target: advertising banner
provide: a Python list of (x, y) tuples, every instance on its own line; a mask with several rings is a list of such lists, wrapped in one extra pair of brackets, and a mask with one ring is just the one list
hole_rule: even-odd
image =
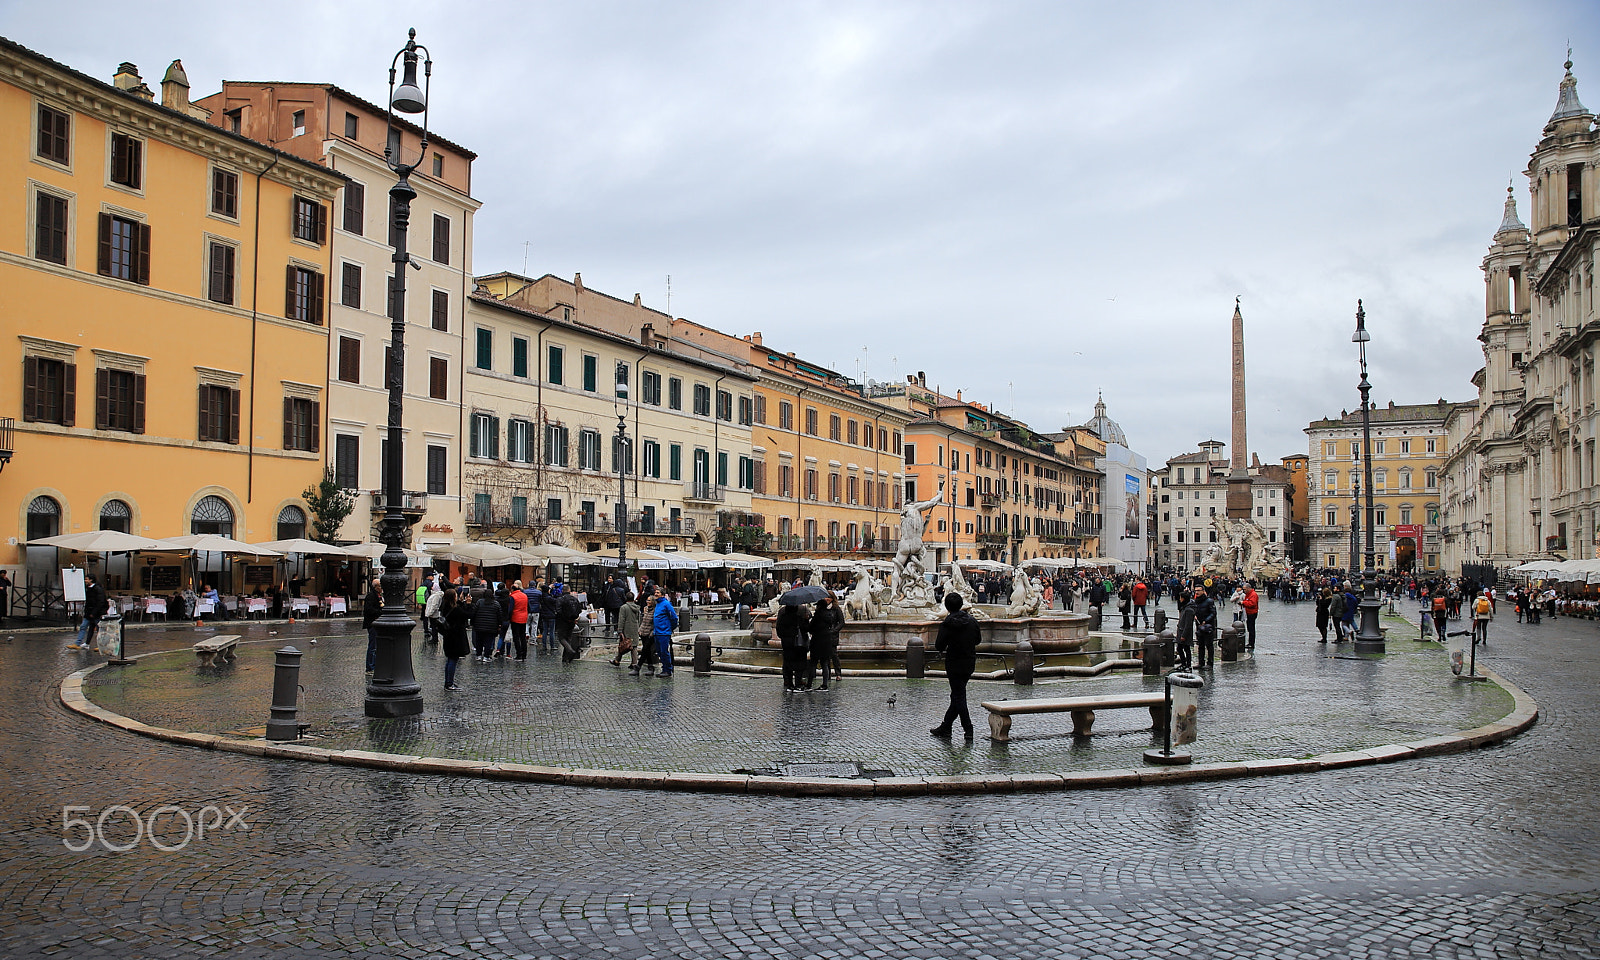
[(1139, 477), (1125, 474), (1125, 511), (1124, 536), (1130, 539), (1141, 539), (1143, 535), (1144, 517), (1140, 494), (1142, 483)]

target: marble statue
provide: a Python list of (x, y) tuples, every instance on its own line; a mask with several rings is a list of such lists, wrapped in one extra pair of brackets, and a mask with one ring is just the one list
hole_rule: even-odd
[(1030, 578), (1021, 566), (1014, 568), (1012, 591), (1005, 612), (1006, 618), (1035, 617), (1040, 615), (1043, 605), (1043, 593), (1041, 588)]
[(889, 587), (879, 582), (864, 566), (856, 565), (853, 569), (854, 586), (846, 598), (844, 606), (847, 616), (854, 620), (870, 620), (878, 618), (889, 599)]
[(1208, 547), (1203, 557), (1200, 568), (1203, 573), (1226, 577), (1242, 576), (1248, 579), (1275, 578), (1283, 572), (1283, 561), (1277, 546), (1268, 543), (1267, 536), (1261, 526), (1250, 519), (1216, 517), (1211, 521), (1218, 541)]
[(977, 619), (987, 619), (989, 615), (977, 606), (978, 600), (976, 592), (965, 579), (959, 563), (952, 561), (949, 567), (949, 574), (942, 578), (941, 585), (946, 594), (955, 593), (961, 596), (964, 600), (966, 609)]
[(898, 550), (893, 560), (894, 573), (891, 579), (892, 597), (885, 612), (902, 615), (929, 617), (935, 616), (939, 606), (935, 599), (933, 586), (926, 581), (927, 563), (923, 537), (927, 522), (924, 513), (944, 502), (944, 490), (942, 484), (940, 490), (930, 501), (907, 502), (902, 510)]

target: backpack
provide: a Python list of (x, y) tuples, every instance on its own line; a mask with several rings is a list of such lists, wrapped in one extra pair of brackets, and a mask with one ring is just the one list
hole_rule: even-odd
[(575, 594), (568, 593), (562, 595), (558, 602), (557, 611), (558, 620), (574, 621), (578, 618), (580, 611), (580, 606)]
[(1447, 604), (1446, 599), (1442, 596), (1436, 596), (1432, 602), (1432, 610), (1435, 612), (1445, 612), (1447, 608)]
[(1481, 615), (1486, 615), (1490, 613), (1491, 609), (1491, 603), (1487, 597), (1479, 597), (1475, 605), (1475, 613)]

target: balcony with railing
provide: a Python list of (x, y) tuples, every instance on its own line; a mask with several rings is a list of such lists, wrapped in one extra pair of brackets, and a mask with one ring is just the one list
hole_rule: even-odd
[(470, 526), (484, 526), (517, 529), (527, 529), (546, 526), (549, 518), (545, 507), (507, 507), (503, 505), (473, 503), (468, 506), (466, 523)]
[(720, 503), (726, 500), (726, 486), (707, 482), (695, 481), (685, 484), (684, 498), (686, 502), (697, 502)]

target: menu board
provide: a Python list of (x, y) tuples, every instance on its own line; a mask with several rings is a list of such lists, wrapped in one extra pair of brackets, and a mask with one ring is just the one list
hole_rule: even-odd
[(170, 566), (146, 566), (140, 570), (140, 582), (143, 589), (157, 593), (170, 591), (175, 592), (180, 588), (182, 567), (178, 565)]
[(274, 582), (275, 567), (271, 565), (247, 565), (245, 569), (245, 585), (250, 586), (271, 586)]

